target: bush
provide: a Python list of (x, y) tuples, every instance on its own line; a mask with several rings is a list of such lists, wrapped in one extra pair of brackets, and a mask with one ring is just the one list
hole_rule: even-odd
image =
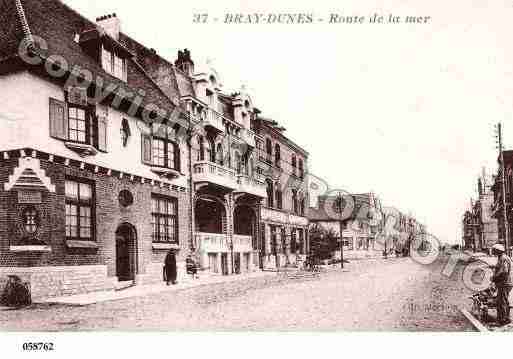
[(32, 304), (31, 303), (31, 297), (29, 288), (27, 284), (22, 283), (21, 279), (18, 276), (10, 275), (2, 295), (1, 300), (2, 304), (11, 307), (20, 307)]

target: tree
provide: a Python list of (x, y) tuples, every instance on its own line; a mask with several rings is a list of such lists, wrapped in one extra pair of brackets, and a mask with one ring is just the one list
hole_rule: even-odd
[(320, 260), (331, 259), (333, 255), (333, 252), (337, 250), (338, 246), (337, 239), (337, 235), (332, 228), (327, 229), (317, 223), (310, 227), (309, 234), (311, 245), (311, 253), (314, 259)]

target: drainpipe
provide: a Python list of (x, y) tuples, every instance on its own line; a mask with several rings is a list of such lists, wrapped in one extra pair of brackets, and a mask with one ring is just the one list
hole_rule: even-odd
[[(190, 233), (191, 237), (190, 238), (190, 246), (191, 252), (195, 250), (194, 243), (194, 202), (193, 181), (193, 177), (192, 154), (192, 137), (193, 133), (192, 129), (189, 129), (187, 139), (186, 139), (188, 151), (188, 157), (189, 177), (188, 182), (189, 188), (190, 208), (189, 213)], [(189, 123), (190, 125), (190, 118)]]

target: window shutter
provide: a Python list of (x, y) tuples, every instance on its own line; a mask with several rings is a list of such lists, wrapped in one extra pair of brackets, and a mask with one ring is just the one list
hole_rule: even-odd
[(69, 87), (68, 90), (68, 102), (72, 104), (83, 106), (87, 106), (87, 88), (79, 87), (73, 86), (75, 87)]
[(152, 165), (152, 140), (150, 135), (142, 134), (141, 142), (142, 150), (142, 162), (149, 165)]
[(49, 108), (50, 136), (58, 139), (67, 140), (68, 138), (68, 120), (66, 104), (64, 102), (57, 100), (53, 98), (49, 98)]
[(180, 147), (177, 143), (173, 143), (174, 149), (174, 169), (180, 172), (181, 170), (181, 158)]
[(98, 131), (97, 129), (98, 137), (98, 148), (100, 151), (107, 152), (107, 137), (108, 139), (107, 133), (108, 121), (107, 117), (101, 116), (99, 116), (97, 122), (98, 120)]

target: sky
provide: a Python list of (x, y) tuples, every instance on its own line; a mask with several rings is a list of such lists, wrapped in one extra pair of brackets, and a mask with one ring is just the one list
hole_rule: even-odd
[[(386, 206), (393, 206), (405, 213), (410, 213), (427, 226), (427, 230), (443, 242), (461, 242), (461, 218), (472, 197), (476, 198), (478, 176), (486, 166), (488, 174), (496, 171), (497, 151), (495, 147), (494, 123), (503, 122), (505, 145), (513, 144), (512, 104), (513, 100), (513, 42), (510, 38), (512, 33), (513, 5), (511, 1), (464, 0), (442, 1), (401, 0), (313, 1), (284, 0), (278, 1), (192, 0), (188, 1), (64, 0), (67, 4), (91, 19), (115, 12), (121, 20), (123, 31), (168, 59), (174, 60), (179, 49), (189, 48), (195, 63), (209, 62), (216, 69), (227, 92), (246, 87), (263, 115), (274, 119), (285, 127), (290, 138), (309, 151), (309, 172), (326, 180), (331, 187), (355, 193), (374, 191)], [(225, 14), (254, 13), (310, 13), (326, 21), (309, 24), (228, 24), (210, 21), (206, 24), (193, 24), (193, 15), (207, 13), (210, 18), (224, 19)], [(367, 18), (375, 13), (385, 16), (430, 16), (428, 24), (370, 24), (326, 23), (331, 13), (343, 16), (361, 15)]]

